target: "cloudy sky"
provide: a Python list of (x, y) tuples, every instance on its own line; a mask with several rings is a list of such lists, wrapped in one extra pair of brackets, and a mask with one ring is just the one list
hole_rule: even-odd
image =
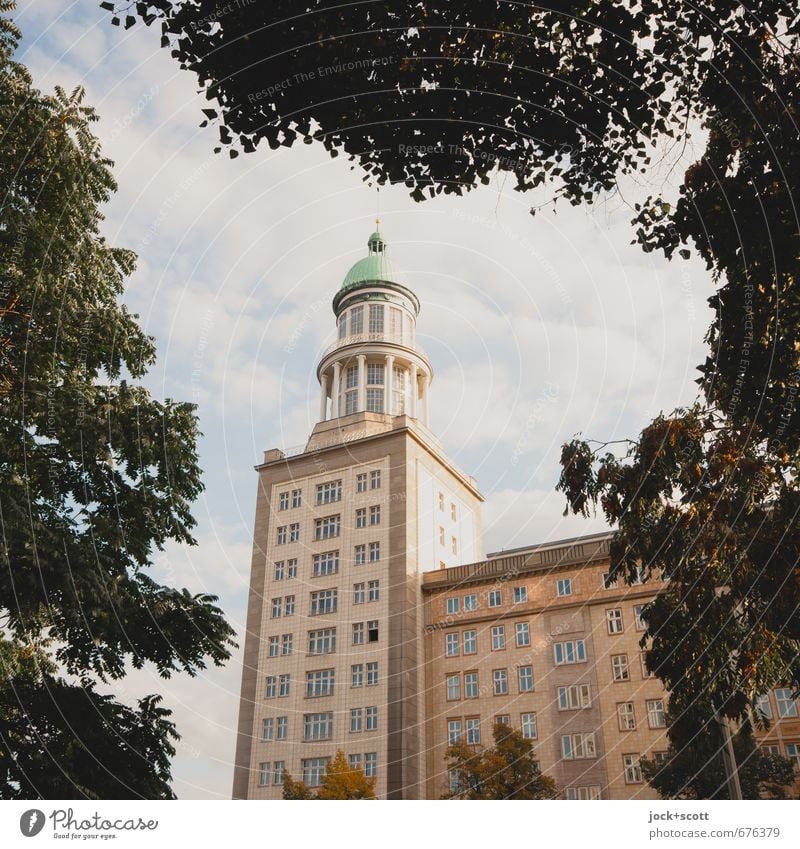
[[(424, 304), (417, 333), (435, 368), (430, 422), (455, 464), (476, 477), (486, 498), (484, 521), (487, 552), (602, 529), (601, 521), (562, 517), (563, 498), (555, 492), (560, 444), (577, 432), (602, 440), (633, 436), (657, 413), (694, 400), (696, 366), (704, 357), (702, 337), (711, 317), (705, 300), (713, 289), (709, 275), (696, 260), (667, 262), (632, 245), (631, 202), (649, 192), (645, 185), (626, 184), (624, 194), (588, 210), (560, 207), (531, 217), (529, 209), (549, 196), (515, 193), (502, 177), (463, 198), (413, 203), (403, 187), (375, 192), (342, 157), (332, 160), (316, 145), (229, 158), (215, 155), (216, 129), (200, 129), (202, 99), (194, 79), (159, 48), (159, 28), (114, 29), (96, 1), (19, 0), (15, 17), (24, 34), (19, 54), (41, 90), (82, 85), (101, 119), (94, 127), (115, 167), (119, 190), (108, 208), (104, 231), (111, 242), (138, 251), (139, 263), (124, 298), (158, 342), (159, 360), (146, 382), (154, 395), (195, 401), (199, 406), (206, 491), (196, 506), (198, 547), (174, 546), (157, 559), (156, 576), (178, 585), (215, 593), (238, 630), (244, 622), (256, 484), (253, 468), (267, 448), (301, 445), (315, 422), (319, 396), (314, 371), (320, 353), (335, 337), (330, 301), (350, 265), (364, 254), (378, 208), (393, 259)], [(238, 656), (224, 669), (166, 682), (144, 669), (114, 688), (123, 699), (149, 692), (163, 692), (183, 735), (174, 767), (176, 793), (183, 798), (229, 798), (231, 787), (240, 668)], [(656, 190), (684, 170), (670, 158), (647, 178)], [(690, 145), (683, 157), (688, 165), (697, 151)]]

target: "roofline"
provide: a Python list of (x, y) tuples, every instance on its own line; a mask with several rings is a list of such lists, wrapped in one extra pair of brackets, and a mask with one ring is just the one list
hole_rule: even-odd
[(609, 539), (613, 537), (616, 532), (613, 530), (565, 538), (550, 542), (539, 543), (492, 552), (487, 553), (486, 558), (488, 560), (512, 555), (558, 547), (577, 542), (589, 541), (595, 539)]

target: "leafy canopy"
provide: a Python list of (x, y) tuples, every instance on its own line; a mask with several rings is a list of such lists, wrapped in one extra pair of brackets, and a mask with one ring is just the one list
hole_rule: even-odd
[[(196, 449), (197, 421), (193, 405), (171, 400), (158, 401), (137, 383), (155, 359), (155, 344), (118, 300), (136, 259), (130, 251), (110, 246), (100, 233), (101, 207), (116, 189), (109, 165), (90, 129), (96, 113), (84, 104), (82, 90), (45, 95), (34, 88), (27, 70), (12, 58), (20, 35), (6, 16), (0, 15), (0, 381), (0, 517), (3, 539), (0, 568), (0, 797), (169, 797), (171, 742), (178, 736), (157, 696), (148, 696), (133, 709), (95, 691), (95, 683), (122, 678), (128, 668), (151, 663), (164, 678), (180, 670), (194, 676), (209, 661), (219, 665), (229, 658), (233, 632), (212, 597), (160, 584), (146, 573), (154, 554), (170, 540), (193, 544), (191, 505), (202, 489)], [(0, 13), (8, 13), (14, 4), (1, 2)]]

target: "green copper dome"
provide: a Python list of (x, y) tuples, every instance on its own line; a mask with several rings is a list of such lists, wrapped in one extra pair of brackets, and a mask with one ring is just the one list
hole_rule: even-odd
[(376, 285), (399, 292), (411, 300), (417, 313), (419, 309), (419, 302), (416, 297), (399, 278), (386, 252), (386, 243), (381, 233), (377, 230), (370, 235), (367, 243), (368, 247), (368, 255), (357, 261), (350, 269), (346, 275), (340, 289), (334, 298), (334, 311), (338, 311), (338, 306), (346, 296), (353, 291), (363, 287)]

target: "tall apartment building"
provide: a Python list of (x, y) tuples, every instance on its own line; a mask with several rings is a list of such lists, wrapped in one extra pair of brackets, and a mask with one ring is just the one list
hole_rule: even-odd
[[(375, 231), (368, 240), (368, 254), (351, 268), (333, 299), (338, 339), (323, 355), (316, 370), (320, 388), (319, 420), (304, 448), (294, 451), (269, 450), (258, 468), (258, 486), (233, 793), (234, 798), (280, 798), (283, 771), (316, 787), (337, 748), (375, 780), (377, 796), (392, 799), (440, 798), (456, 787), (443, 757), (449, 743), (460, 739), (475, 747), (490, 744), (495, 721), (510, 723), (533, 741), (542, 770), (555, 778), (566, 799), (656, 798), (655, 792), (642, 780), (639, 758), (660, 756), (667, 748), (665, 725), (666, 695), (659, 680), (649, 676), (643, 662), (641, 608), (660, 587), (657, 583), (626, 585), (609, 582), (608, 533), (483, 556), (480, 516), (481, 496), (475, 481), (451, 464), (428, 425), (428, 400), (434, 370), (415, 340), (420, 301), (393, 270), (382, 235)], [(790, 692), (777, 689), (761, 702), (775, 722), (762, 744), (800, 761), (800, 721)]]

